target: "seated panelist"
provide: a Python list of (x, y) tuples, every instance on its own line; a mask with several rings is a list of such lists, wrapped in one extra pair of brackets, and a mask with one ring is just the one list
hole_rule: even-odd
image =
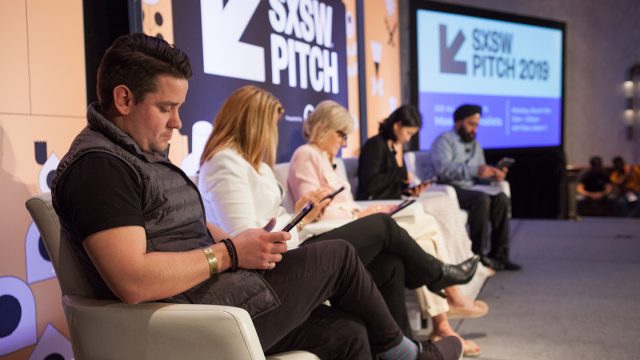
[[(469, 212), (468, 220), (473, 252), (481, 256), (483, 264), (497, 270), (518, 270), (522, 267), (509, 259), (509, 225), (508, 212), (509, 202), (507, 196), (503, 193), (491, 195), (470, 188), (476, 183), (496, 180), (500, 181), (505, 179), (507, 168), (497, 168), (486, 164), (483, 150), (476, 138), (477, 131), (480, 123), (482, 110), (480, 106), (466, 104), (458, 107), (454, 112), (454, 128), (439, 135), (434, 141), (430, 149), (431, 155), (430, 173), (437, 176), (439, 180), (454, 187), (461, 207)], [(491, 235), (489, 239), (489, 224), (491, 224)]]

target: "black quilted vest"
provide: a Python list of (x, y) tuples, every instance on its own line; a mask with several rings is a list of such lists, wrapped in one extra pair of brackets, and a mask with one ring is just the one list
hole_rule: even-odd
[[(170, 162), (165, 154), (143, 152), (131, 138), (116, 126), (101, 115), (97, 105), (93, 104), (89, 106), (87, 117), (89, 123), (74, 140), (68, 152), (60, 162), (53, 182), (52, 191), (53, 204), (57, 212), (56, 197), (56, 189), (65, 185), (58, 182), (63, 173), (72, 166), (77, 159), (90, 152), (104, 152), (119, 158), (134, 171), (143, 190), (143, 210), (147, 243), (147, 252), (160, 251), (169, 251), (173, 252), (186, 251), (212, 244), (212, 239), (207, 229), (202, 200), (196, 186), (182, 170)], [(206, 281), (187, 291), (165, 300), (169, 302), (215, 304), (243, 307), (254, 318), (280, 305), (279, 300), (267, 282), (257, 272), (240, 270), (234, 273), (226, 272)], [(65, 227), (74, 226), (61, 221), (63, 241), (69, 241), (82, 266), (93, 292), (85, 295), (101, 298), (116, 298), (98, 274), (82, 246), (82, 239), (70, 239)]]

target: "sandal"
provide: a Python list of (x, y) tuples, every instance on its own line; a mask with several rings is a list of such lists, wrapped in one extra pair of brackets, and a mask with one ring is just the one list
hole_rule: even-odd
[[(478, 344), (474, 341), (461, 338), (463, 345), (463, 357), (477, 357), (481, 355), (481, 350)], [(443, 337), (434, 333), (429, 334), (429, 339), (433, 342), (440, 340)]]
[(449, 311), (447, 313), (447, 317), (451, 319), (464, 318), (478, 318), (484, 316), (488, 313), (489, 309), (488, 304), (481, 300), (474, 300), (472, 308), (459, 307), (450, 305)]

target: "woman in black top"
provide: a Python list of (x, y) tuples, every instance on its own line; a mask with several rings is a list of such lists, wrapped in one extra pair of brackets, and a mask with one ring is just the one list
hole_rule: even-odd
[(404, 165), (402, 145), (410, 140), (419, 130), (422, 124), (421, 115), (412, 105), (404, 105), (397, 109), (379, 125), (379, 134), (367, 140), (362, 148), (359, 160), (358, 172), (359, 184), (357, 192), (357, 200), (389, 199), (400, 199), (404, 192), (417, 197), (427, 186), (421, 185), (414, 188), (409, 188), (410, 179), (408, 171)]

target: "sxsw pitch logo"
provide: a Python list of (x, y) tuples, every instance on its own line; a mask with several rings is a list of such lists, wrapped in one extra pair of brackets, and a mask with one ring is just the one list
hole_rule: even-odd
[(201, 0), (201, 12), (203, 44), (204, 73), (260, 82), (265, 82), (265, 71), (264, 48), (259, 46), (241, 42), (240, 39), (259, 5), (259, 0), (228, 1), (226, 6), (222, 0)]
[(469, 31), (470, 37), (468, 46), (471, 54), (466, 56), (470, 64), (469, 69), (466, 61), (456, 60), (466, 40), (463, 30), (458, 30), (449, 42), (447, 31), (447, 26), (440, 23), (439, 28), (440, 72), (444, 73), (468, 75), (475, 77), (490, 78), (547, 81), (549, 73), (549, 64), (545, 59), (520, 58), (514, 55), (515, 43), (515, 34), (508, 31), (476, 27)]
[(447, 26), (441, 24), (439, 27), (439, 39), (440, 61), (440, 73), (463, 74), (467, 74), (467, 62), (456, 60), (455, 58), (463, 44), (465, 40), (465, 36), (460, 29), (450, 44), (447, 44)]
[[(204, 72), (208, 74), (259, 82), (267, 82), (266, 52), (270, 58), (271, 69), (270, 82), (278, 86), (286, 73), (289, 88), (312, 89), (316, 92), (339, 94), (339, 70), (338, 53), (334, 50), (333, 33), (333, 7), (317, 0), (268, 0), (269, 8), (267, 14), (270, 29), (259, 28), (250, 24), (260, 4), (260, 0), (201, 0), (201, 13)], [(250, 44), (240, 40), (246, 32), (259, 32), (270, 32), (268, 48), (261, 46), (267, 44)]]

